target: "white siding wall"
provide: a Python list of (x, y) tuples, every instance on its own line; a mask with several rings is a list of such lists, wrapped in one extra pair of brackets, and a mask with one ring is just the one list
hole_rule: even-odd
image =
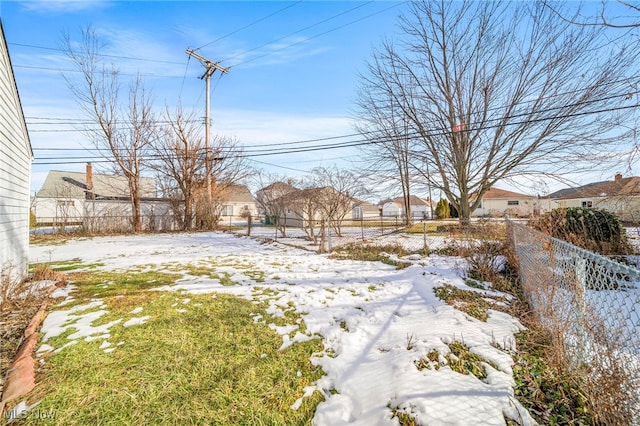
[(8, 54), (5, 37), (0, 22), (0, 267), (3, 273), (10, 272), (16, 277), (21, 278), (26, 275), (28, 257), (29, 233), (29, 197), (31, 150), (25, 123)]
[[(506, 213), (514, 217), (526, 217), (532, 215), (534, 211), (534, 207), (537, 206), (537, 200), (533, 198), (524, 199), (522, 198), (515, 198), (511, 199), (483, 199), (480, 208), (476, 209), (471, 215), (473, 217), (502, 217)], [(519, 204), (509, 204), (517, 202)]]

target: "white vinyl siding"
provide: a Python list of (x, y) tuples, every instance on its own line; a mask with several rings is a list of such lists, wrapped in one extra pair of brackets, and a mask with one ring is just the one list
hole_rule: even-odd
[(25, 277), (28, 259), (29, 201), (31, 150), (25, 123), (9, 57), (3, 30), (0, 22), (0, 268), (3, 273), (9, 272), (16, 278)]

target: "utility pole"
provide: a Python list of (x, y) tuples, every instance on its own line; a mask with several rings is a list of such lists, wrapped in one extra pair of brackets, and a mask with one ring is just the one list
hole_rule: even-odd
[(207, 197), (208, 207), (211, 208), (212, 197), (211, 186), (211, 168), (210, 135), (210, 79), (213, 74), (217, 70), (225, 74), (229, 73), (229, 69), (221, 66), (217, 63), (209, 60), (197, 53), (192, 49), (187, 48), (186, 53), (201, 62), (206, 69), (204, 74), (198, 78), (205, 79), (206, 85), (206, 96), (205, 119), (205, 145), (206, 175), (205, 180), (207, 188)]

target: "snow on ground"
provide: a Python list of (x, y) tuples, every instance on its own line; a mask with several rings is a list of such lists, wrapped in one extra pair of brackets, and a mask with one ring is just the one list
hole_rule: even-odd
[[(330, 236), (325, 243), (326, 247), (330, 246), (334, 248), (352, 243), (359, 243), (366, 239), (371, 244), (379, 245), (398, 244), (408, 251), (419, 251), (426, 248), (433, 251), (450, 247), (453, 242), (451, 238), (443, 236), (424, 235), (420, 233), (395, 232), (394, 228), (390, 227), (382, 231), (375, 228), (368, 228), (364, 230), (359, 227), (342, 227), (340, 238), (332, 231)], [(315, 244), (308, 238), (306, 233), (300, 228), (286, 228), (286, 237), (282, 237), (271, 227), (256, 226), (251, 229), (251, 236), (261, 238), (272, 239), (285, 244), (315, 251), (319, 250), (319, 244)], [(246, 228), (237, 231), (237, 235), (246, 235)]]
[[(268, 314), (281, 318), (287, 309), (295, 309), (301, 316), (307, 329), (302, 333), (297, 323), (282, 328), (269, 324), (272, 329), (283, 336), (282, 350), (297, 342), (315, 338), (323, 339), (325, 351), (312, 357), (311, 362), (322, 367), (326, 374), (314, 387), (306, 390), (307, 395), (318, 389), (327, 399), (319, 404), (314, 420), (316, 425), (398, 425), (398, 420), (392, 417), (391, 408), (398, 407), (415, 417), (419, 424), (482, 425), (505, 425), (505, 416), (526, 425), (536, 423), (514, 398), (510, 355), (497, 347), (514, 348), (514, 333), (523, 328), (515, 318), (492, 310), (488, 322), (481, 322), (445, 304), (434, 296), (433, 287), (447, 284), (464, 287), (457, 259), (435, 256), (421, 258), (410, 256), (411, 266), (402, 270), (377, 262), (341, 261), (279, 244), (262, 244), (249, 238), (211, 232), (205, 233), (123, 236), (75, 240), (61, 246), (31, 248), (31, 261), (61, 261), (78, 257), (87, 263), (103, 262), (105, 270), (123, 270), (142, 265), (162, 269), (162, 265), (181, 263), (211, 265), (219, 273), (226, 272), (239, 286), (223, 286), (218, 279), (186, 276), (174, 284), (157, 290), (199, 293), (225, 292), (252, 299), (269, 300)], [(487, 365), (488, 376), (483, 382), (474, 376), (455, 373), (448, 367), (418, 370), (415, 363), (435, 348), (443, 357), (449, 352), (448, 342), (461, 341), (494, 367)], [(75, 307), (73, 311), (52, 312), (43, 326), (45, 337), (60, 332), (61, 324), (82, 323), (80, 311), (88, 309), (90, 315), (101, 316), (101, 304), (95, 300), (94, 305)], [(264, 281), (258, 283), (246, 272), (249, 264), (250, 269), (264, 273)], [(103, 329), (94, 331), (85, 323), (78, 334), (105, 333)], [(265, 322), (269, 318), (255, 314), (254, 321)], [(187, 310), (190, 305), (186, 302), (180, 305)], [(105, 352), (116, 348), (105, 345)]]

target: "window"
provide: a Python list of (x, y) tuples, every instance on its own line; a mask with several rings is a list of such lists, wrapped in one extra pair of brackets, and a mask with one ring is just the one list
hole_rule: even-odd
[(510, 200), (506, 203), (510, 206), (515, 206), (519, 205), (519, 201), (517, 200)]
[(231, 205), (227, 205), (223, 206), (221, 215), (224, 216), (232, 216), (233, 214), (233, 206)]
[(582, 201), (582, 207), (585, 208), (592, 208), (593, 206), (593, 205), (592, 201)]
[(361, 206), (355, 206), (353, 212), (353, 218), (356, 219), (361, 219), (363, 218)]
[(482, 203), (480, 203), (477, 208), (478, 209), (482, 209)]
[(57, 206), (61, 207), (68, 206), (74, 206), (74, 200), (57, 200)]

